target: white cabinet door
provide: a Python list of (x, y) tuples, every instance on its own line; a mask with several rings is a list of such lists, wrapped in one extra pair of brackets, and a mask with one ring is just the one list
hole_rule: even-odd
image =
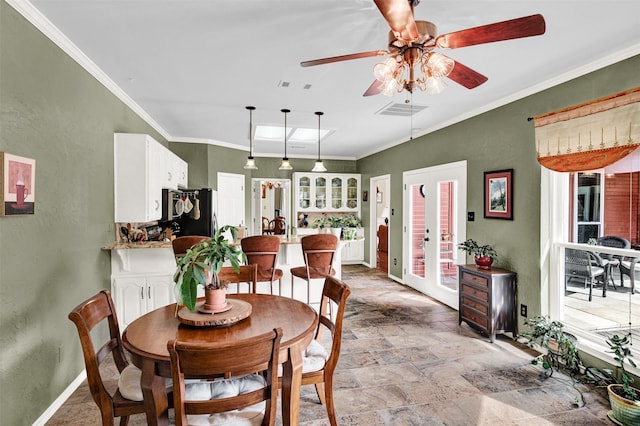
[(187, 188), (187, 172), (188, 168), (187, 163), (174, 153), (167, 150), (166, 169), (167, 170), (166, 174), (165, 187), (173, 189), (183, 188)]
[(175, 302), (173, 275), (163, 275), (161, 276), (150, 276), (146, 278), (147, 290), (147, 312), (151, 311), (158, 308)]
[(148, 222), (162, 219), (162, 188), (170, 188), (187, 187), (188, 168), (187, 164), (175, 154), (146, 134), (133, 134), (115, 133), (114, 138), (114, 184), (115, 206), (115, 222), (121, 223), (128, 222)]
[(115, 222), (147, 222), (161, 219), (161, 211), (162, 181), (161, 172), (163, 163), (161, 159), (164, 147), (147, 135), (137, 134), (123, 134), (115, 133), (114, 138), (114, 176)]
[(342, 264), (357, 263), (361, 263), (364, 259), (364, 239), (360, 240), (354, 240), (345, 242), (341, 252), (342, 256)]
[(146, 285), (144, 277), (122, 277), (113, 280), (112, 293), (120, 328), (122, 331), (128, 325), (143, 314), (147, 312)]

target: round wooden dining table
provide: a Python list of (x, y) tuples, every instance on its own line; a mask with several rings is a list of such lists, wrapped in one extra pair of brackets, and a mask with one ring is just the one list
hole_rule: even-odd
[(165, 385), (165, 378), (171, 378), (170, 360), (166, 345), (169, 340), (208, 342), (233, 342), (252, 338), (281, 326), (283, 333), (281, 344), (280, 360), (283, 365), (282, 390), (282, 416), (284, 425), (297, 425), (299, 417), (299, 405), (302, 371), (302, 353), (313, 338), (318, 322), (318, 315), (309, 305), (294, 299), (266, 294), (229, 294), (229, 299), (239, 299), (250, 303), (252, 310), (249, 317), (229, 326), (221, 327), (184, 325), (176, 316), (176, 304), (168, 305), (150, 312), (131, 323), (125, 330), (122, 337), (124, 346), (131, 354), (131, 362), (142, 370), (141, 386), (146, 409), (147, 423), (151, 425), (168, 425), (168, 400)]

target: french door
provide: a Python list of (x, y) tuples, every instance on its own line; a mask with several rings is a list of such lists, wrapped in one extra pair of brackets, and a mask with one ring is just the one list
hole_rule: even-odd
[(458, 286), (457, 261), (459, 252), (456, 247), (457, 242), (466, 240), (465, 218), (466, 206), (466, 160), (427, 168), (404, 172), (403, 217), (403, 280), (407, 285), (456, 309), (458, 308)]

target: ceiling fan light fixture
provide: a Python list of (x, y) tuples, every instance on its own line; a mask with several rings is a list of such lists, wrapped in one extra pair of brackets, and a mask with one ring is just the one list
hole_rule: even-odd
[(243, 169), (252, 170), (257, 170), (258, 168), (255, 161), (254, 157), (252, 155), (252, 139), (253, 139), (252, 135), (253, 131), (252, 120), (252, 113), (256, 108), (253, 106), (248, 106), (244, 107), (249, 111), (250, 116), (249, 127), (249, 132), (250, 146), (249, 155)]
[(312, 172), (326, 172), (327, 170), (324, 165), (321, 159), (320, 153), (321, 135), (321, 127), (320, 123), (321, 117), (324, 113), (319, 111), (314, 113), (318, 116), (318, 157), (312, 170)]
[(281, 111), (284, 115), (284, 130), (285, 128), (284, 137), (284, 156), (282, 160), (282, 162), (279, 168), (279, 170), (292, 170), (293, 168), (289, 161), (288, 157), (287, 156), (287, 114), (291, 111), (288, 109), (281, 109)]
[(447, 86), (447, 85), (442, 79), (438, 77), (431, 76), (427, 78), (425, 83), (426, 89), (429, 95), (433, 95), (441, 93)]
[(383, 83), (387, 83), (390, 79), (394, 78), (394, 74), (398, 67), (398, 63), (394, 57), (390, 57), (383, 61), (379, 63), (374, 66), (374, 75), (377, 80)]
[[(455, 63), (452, 59), (448, 57), (438, 53), (431, 53), (427, 55), (426, 61), (426, 65), (429, 70), (434, 77), (445, 77), (449, 75), (452, 71), (454, 67)], [(425, 60), (424, 55), (422, 60)]]

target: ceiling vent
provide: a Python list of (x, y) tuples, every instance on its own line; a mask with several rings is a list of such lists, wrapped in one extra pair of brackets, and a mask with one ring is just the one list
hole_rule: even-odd
[(283, 88), (287, 88), (303, 90), (309, 90), (312, 88), (312, 84), (308, 83), (303, 83), (287, 81), (280, 80), (277, 86)]
[(429, 107), (425, 105), (402, 103), (390, 103), (377, 112), (375, 113), (380, 115), (401, 116), (409, 116), (414, 115)]

